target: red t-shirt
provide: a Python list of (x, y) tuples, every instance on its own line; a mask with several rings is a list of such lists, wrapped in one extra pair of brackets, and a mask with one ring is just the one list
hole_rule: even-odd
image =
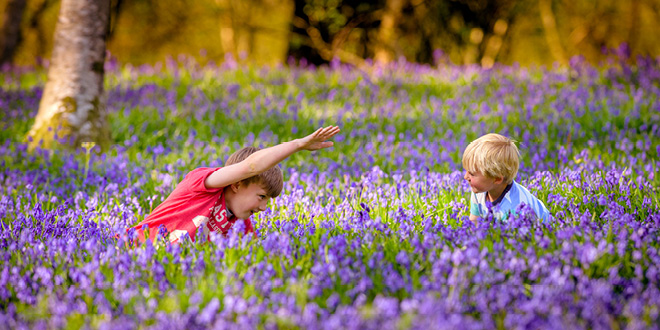
[[(194, 242), (198, 228), (204, 230), (204, 235), (209, 240), (210, 230), (225, 235), (238, 219), (234, 216), (228, 219), (228, 213), (225, 205), (224, 188), (207, 189), (204, 183), (207, 177), (220, 168), (198, 168), (188, 173), (164, 202), (154, 209), (149, 216), (135, 227), (139, 240), (144, 241), (143, 225), (148, 225), (151, 240), (156, 237), (158, 228), (161, 224), (165, 226), (169, 233), (169, 240), (173, 243), (178, 242), (180, 237), (186, 232)], [(250, 220), (245, 218), (245, 233), (254, 233), (254, 229)]]

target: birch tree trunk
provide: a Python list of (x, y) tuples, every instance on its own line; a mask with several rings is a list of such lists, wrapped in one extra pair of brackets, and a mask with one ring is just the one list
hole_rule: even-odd
[(54, 38), (54, 47), (48, 73), (48, 78), (34, 125), (28, 134), (30, 138), (30, 148), (33, 149), (41, 144), (42, 148), (53, 148), (61, 144), (70, 147), (79, 147), (82, 142), (96, 142), (104, 151), (109, 145), (109, 130), (106, 123), (105, 97), (103, 93), (104, 64), (106, 47), (105, 37), (107, 36), (110, 0), (62, 0)]
[(26, 4), (26, 0), (9, 0), (6, 5), (5, 11), (3, 17), (3, 24), (0, 28), (0, 64), (11, 63), (17, 48), (21, 40), (21, 23)]

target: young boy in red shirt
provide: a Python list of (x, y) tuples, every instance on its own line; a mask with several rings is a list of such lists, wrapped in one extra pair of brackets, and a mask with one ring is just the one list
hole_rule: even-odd
[(303, 150), (317, 150), (331, 147), (334, 142), (326, 141), (336, 135), (341, 130), (336, 126), (329, 126), (318, 130), (308, 136), (261, 150), (253, 147), (246, 147), (231, 155), (223, 168), (198, 168), (188, 173), (164, 202), (157, 207), (146, 219), (134, 227), (140, 242), (145, 240), (143, 229), (145, 225), (149, 228), (150, 239), (154, 239), (161, 224), (168, 230), (167, 239), (172, 243), (178, 243), (185, 233), (194, 241), (198, 230), (202, 230), (203, 237), (208, 239), (211, 231), (225, 235), (238, 219), (244, 219), (246, 233), (255, 233), (250, 219), (252, 215), (264, 210), (270, 199), (278, 196), (282, 190), (283, 180), (282, 172), (277, 164), (294, 153)]

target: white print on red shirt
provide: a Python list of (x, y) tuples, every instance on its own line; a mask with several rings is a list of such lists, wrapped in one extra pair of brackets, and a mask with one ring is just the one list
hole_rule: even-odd
[(232, 223), (228, 219), (225, 204), (224, 198), (219, 198), (212, 210), (210, 217), (207, 224), (208, 230), (210, 230), (223, 235), (228, 231)]

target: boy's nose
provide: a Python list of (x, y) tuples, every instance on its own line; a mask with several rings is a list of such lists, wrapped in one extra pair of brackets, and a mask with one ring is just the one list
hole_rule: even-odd
[(464, 178), (466, 180), (468, 180), (468, 171), (465, 171)]

